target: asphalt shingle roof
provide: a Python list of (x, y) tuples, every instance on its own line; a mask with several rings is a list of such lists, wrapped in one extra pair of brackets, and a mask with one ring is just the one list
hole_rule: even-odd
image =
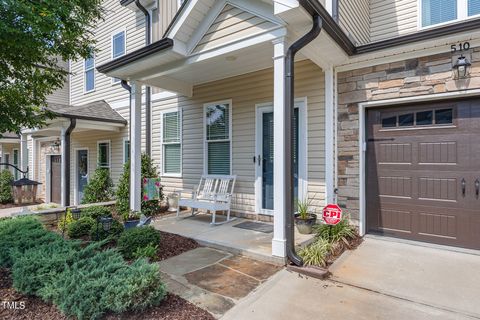
[(100, 100), (83, 105), (79, 106), (74, 106), (50, 103), (48, 104), (47, 109), (57, 115), (63, 117), (97, 121), (128, 124), (127, 122), (121, 115), (111, 108), (111, 107), (105, 100)]

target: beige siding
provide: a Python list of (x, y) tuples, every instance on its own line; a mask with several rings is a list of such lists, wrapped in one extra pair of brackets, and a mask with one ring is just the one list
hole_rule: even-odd
[(275, 27), (275, 24), (238, 8), (228, 4), (225, 7), (213, 23), (209, 29), (200, 41), (194, 51), (198, 52), (206, 50), (246, 37), (260, 33)]
[(417, 31), (418, 11), (417, 0), (370, 0), (371, 14), (371, 41), (374, 42), (406, 34), (415, 32)]
[[(228, 99), (232, 99), (232, 120), (233, 124), (232, 149), (233, 156), (232, 167), (233, 174), (238, 175), (238, 182), (236, 187), (233, 207), (235, 211), (246, 213), (255, 213), (255, 191), (254, 187), (255, 169), (252, 159), (255, 154), (255, 104), (273, 102), (273, 69), (268, 69), (195, 87), (193, 98), (177, 97), (155, 103), (153, 109), (153, 155), (156, 163), (160, 163), (162, 158), (161, 133), (161, 111), (179, 106), (183, 111), (183, 174), (182, 178), (163, 178), (163, 182), (167, 196), (175, 189), (190, 189), (197, 184), (204, 168), (203, 107), (205, 103)], [(296, 96), (308, 98), (308, 188), (310, 197), (315, 196), (317, 206), (323, 205), (324, 199), (324, 91), (323, 73), (317, 66), (308, 61), (298, 62), (296, 77)]]
[(158, 10), (159, 18), (154, 29), (154, 35), (153, 40), (159, 40), (163, 36), (167, 29), (177, 12), (178, 8), (178, 0), (158, 0)]
[(349, 0), (339, 0), (339, 24), (357, 44), (367, 44), (370, 40), (370, 5), (369, 0), (357, 0), (353, 1)]
[[(144, 46), (145, 38), (144, 15), (140, 12), (134, 12), (120, 5), (120, 1), (116, 0), (105, 0), (102, 5), (107, 9), (104, 16), (105, 20), (100, 23), (95, 31), (97, 52), (95, 61), (96, 67), (111, 60), (111, 36), (118, 31), (126, 30), (126, 54)], [(95, 91), (84, 94), (84, 72), (84, 61), (76, 61), (71, 63), (71, 70), (73, 74), (71, 78), (71, 103), (74, 105), (81, 105), (90, 102), (103, 99), (109, 102), (128, 99), (128, 92), (118, 84), (112, 84), (111, 78), (95, 71)]]
[[(62, 104), (67, 105), (69, 104), (69, 99), (70, 89), (69, 80), (68, 82), (69, 77), (66, 77), (64, 83), (63, 87), (60, 88), (47, 97), (47, 102)], [(69, 68), (68, 62), (62, 61), (60, 61), (59, 64), (64, 70), (68, 70)]]

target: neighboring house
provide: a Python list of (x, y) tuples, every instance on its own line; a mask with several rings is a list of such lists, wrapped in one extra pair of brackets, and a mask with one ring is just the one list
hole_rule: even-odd
[[(152, 102), (152, 155), (160, 167), (166, 192), (193, 187), (203, 173), (234, 174), (238, 177), (233, 209), (240, 214), (258, 217), (273, 217), (275, 228), (272, 250), (275, 256), (285, 256), (285, 245), (283, 201), (285, 176), (283, 157), (285, 144), (283, 114), (287, 76), (285, 54), (290, 45), (311, 28), (315, 15), (322, 19), (322, 33), (297, 55), (294, 80), (296, 137), (294, 147), (295, 192), (299, 198), (310, 197), (318, 213), (326, 202), (338, 202), (363, 233), (373, 232), (409, 239), (479, 249), (480, 218), (477, 207), (480, 176), (477, 161), (480, 151), (473, 142), (478, 130), (478, 102), (471, 99), (480, 94), (480, 30), (480, 2), (471, 0), (370, 0), (354, 1), (282, 0), (268, 1), (230, 0), (186, 0), (160, 39), (111, 60), (96, 61), (97, 70), (107, 76), (127, 80), (132, 87), (131, 110), (131, 138), (132, 162), (138, 163), (144, 135), (142, 113), (143, 86), (148, 85), (160, 89), (161, 98)], [(457, 76), (454, 69), (462, 54), (471, 63), (467, 77)], [(132, 208), (137, 210), (140, 203), (140, 186), (132, 181)], [(142, 14), (133, 0), (122, 0), (137, 16)], [(133, 164), (133, 173), (140, 171)], [(140, 1), (144, 5), (156, 2)]]

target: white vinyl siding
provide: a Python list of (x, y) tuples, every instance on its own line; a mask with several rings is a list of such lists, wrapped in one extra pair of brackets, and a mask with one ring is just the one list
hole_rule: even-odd
[(110, 141), (99, 141), (97, 144), (97, 166), (103, 168), (110, 168), (111, 160), (111, 145)]
[(87, 93), (91, 92), (95, 90), (95, 57), (93, 56), (84, 60), (84, 92)]
[(163, 168), (162, 172), (164, 176), (180, 176), (182, 167), (182, 158), (181, 135), (182, 128), (181, 113), (180, 111), (172, 111), (163, 113), (162, 120), (162, 134), (163, 156)]
[(209, 103), (204, 106), (205, 110), (205, 156), (206, 174), (231, 175), (231, 111), (232, 107), (230, 101), (225, 102)]

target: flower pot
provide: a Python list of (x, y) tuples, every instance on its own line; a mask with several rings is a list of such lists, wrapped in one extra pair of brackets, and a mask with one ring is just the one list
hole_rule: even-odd
[(301, 219), (299, 215), (300, 214), (295, 214), (294, 218), (297, 229), (301, 234), (311, 234), (317, 219), (317, 215), (315, 214), (309, 214), (309, 217), (306, 219)]
[(124, 225), (125, 229), (128, 229), (136, 227), (140, 221), (141, 220), (137, 219), (135, 220), (129, 220), (124, 222)]

